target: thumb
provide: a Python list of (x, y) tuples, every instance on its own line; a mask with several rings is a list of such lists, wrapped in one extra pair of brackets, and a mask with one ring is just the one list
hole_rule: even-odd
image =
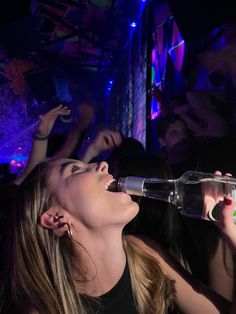
[(228, 243), (234, 250), (235, 252), (236, 248), (236, 226), (234, 222), (234, 204), (233, 199), (228, 196), (224, 198), (224, 201), (220, 212), (219, 227), (224, 235)]
[(222, 227), (225, 229), (230, 228), (228, 227), (234, 226), (235, 228), (233, 215), (234, 211), (234, 206), (232, 198), (225, 196), (224, 199), (221, 211), (220, 212), (220, 222), (222, 223)]

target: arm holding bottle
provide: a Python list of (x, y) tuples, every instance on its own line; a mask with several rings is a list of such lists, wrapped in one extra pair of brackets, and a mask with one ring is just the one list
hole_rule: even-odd
[(167, 253), (160, 247), (158, 243), (145, 237), (134, 238), (134, 241), (137, 241), (141, 247), (148, 251), (147, 252), (153, 256), (160, 265), (163, 271), (170, 279), (174, 280), (176, 293), (174, 308), (178, 309), (182, 313), (194, 314), (197, 313), (219, 313), (217, 314), (229, 313), (229, 311), (231, 304), (228, 300), (212, 290), (195, 278), (190, 275), (174, 258)]
[[(236, 226), (234, 222), (233, 214), (235, 210), (235, 203), (232, 198), (228, 197), (225, 197), (221, 209), (219, 222), (216, 223), (222, 234), (225, 240), (231, 249), (234, 255), (236, 254)], [(236, 296), (234, 296), (234, 297), (230, 312), (231, 314), (236, 313)]]
[[(155, 251), (153, 253), (159, 261), (164, 271), (170, 277), (175, 280), (176, 294), (176, 305), (183, 313), (215, 313), (219, 310), (219, 313), (236, 313), (236, 298), (235, 295), (232, 303), (231, 303), (223, 297), (213, 291), (209, 290), (206, 286), (196, 281), (177, 263), (174, 261), (170, 261), (171, 257), (168, 257), (163, 251), (160, 255), (161, 250), (156, 244), (146, 240), (143, 241)], [(234, 205), (233, 198), (225, 197), (221, 204), (221, 208), (219, 221), (215, 223), (220, 230), (224, 239), (235, 255), (236, 253), (236, 226), (233, 219)], [(185, 300), (191, 300), (191, 306), (189, 302)]]

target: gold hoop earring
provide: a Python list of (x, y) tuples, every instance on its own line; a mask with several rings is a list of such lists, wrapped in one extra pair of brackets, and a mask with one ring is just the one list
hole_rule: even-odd
[(67, 235), (70, 240), (73, 240), (73, 235), (72, 231), (71, 224), (67, 223), (65, 223), (67, 226)]

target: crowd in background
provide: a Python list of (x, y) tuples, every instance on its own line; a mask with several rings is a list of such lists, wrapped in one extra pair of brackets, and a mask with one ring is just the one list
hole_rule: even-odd
[[(178, 178), (187, 170), (210, 172), (220, 171), (236, 176), (235, 129), (236, 62), (235, 45), (232, 34), (227, 47), (200, 56), (200, 62), (209, 72), (209, 79), (214, 80), (221, 79), (226, 87), (230, 80), (231, 89), (200, 90), (194, 89), (194, 79), (184, 95), (173, 98), (170, 103), (166, 102), (163, 93), (154, 85), (150, 94), (161, 104), (162, 112), (156, 120), (156, 130), (155, 139), (159, 144), (159, 151), (147, 152), (142, 144), (136, 139), (124, 136), (119, 130), (102, 129), (93, 134), (95, 111), (87, 99), (77, 106), (77, 122), (63, 140), (57, 143), (53, 131), (54, 123), (59, 116), (67, 116), (71, 113), (68, 107), (60, 105), (39, 117), (39, 122), (33, 138), (31, 152), (26, 166), (21, 176), (13, 177), (1, 173), (0, 223), (1, 227), (1, 269), (9, 270), (9, 278), (4, 277), (4, 289), (9, 289), (8, 301), (15, 300), (10, 313), (17, 312), (16, 306), (21, 306), (25, 313), (50, 313), (56, 303), (55, 313), (75, 313), (76, 306), (84, 313), (100, 313), (96, 306), (96, 296), (107, 294), (107, 287), (114, 286), (123, 270), (125, 254), (128, 260), (132, 289), (127, 292), (128, 298), (123, 300), (124, 304), (134, 301), (131, 313), (165, 313), (167, 308), (173, 313), (197, 313), (196, 308), (202, 303), (199, 313), (209, 313), (217, 308), (220, 313), (227, 313), (228, 302), (232, 302), (235, 296), (235, 251), (228, 244), (216, 225), (209, 221), (199, 220), (183, 217), (173, 205), (155, 200), (133, 197), (131, 216), (122, 220), (115, 217), (119, 215), (114, 210), (115, 232), (124, 228), (125, 239), (123, 243), (125, 250), (121, 249), (122, 241), (114, 240), (117, 236), (108, 228), (108, 234), (117, 246), (117, 260), (122, 262), (116, 264), (116, 260), (111, 258), (113, 250), (108, 245), (109, 259), (104, 251), (103, 242), (96, 239), (97, 249), (107, 263), (103, 265), (90, 241), (95, 238), (94, 233), (91, 237), (84, 226), (96, 230), (99, 220), (108, 219), (95, 214), (96, 222), (89, 218), (84, 213), (73, 219), (73, 234), (67, 221), (59, 225), (65, 217), (74, 217), (70, 211), (78, 210), (80, 201), (85, 203), (84, 194), (79, 192), (69, 194), (67, 187), (72, 188), (74, 182), (68, 181), (61, 188), (60, 178), (49, 170), (61, 166), (63, 160), (80, 160), (85, 173), (108, 173), (107, 167), (114, 178), (129, 176), (167, 178)], [(93, 259), (97, 270), (90, 276), (104, 275), (105, 285), (98, 291), (84, 284), (93, 266)], [(194, 286), (200, 281), (217, 294), (216, 301), (212, 301), (213, 305), (206, 302), (206, 295), (199, 297), (203, 290)], [(64, 233), (73, 238), (79, 248), (78, 253), (67, 240), (58, 245), (58, 238), (63, 237)], [(44, 273), (42, 282), (38, 279), (40, 275), (33, 268), (34, 259), (30, 259), (27, 255), (36, 254), (37, 266)], [(187, 278), (190, 273), (197, 281), (190, 285), (195, 287), (198, 296), (191, 292)], [(84, 274), (74, 263), (74, 258), (78, 263), (83, 259), (89, 263), (88, 270), (83, 263)], [(97, 204), (92, 203), (91, 199), (99, 196), (88, 190), (88, 204), (102, 210)], [(114, 263), (115, 274), (108, 266), (108, 272), (112, 277), (110, 281), (104, 269), (110, 262)], [(107, 204), (101, 195), (101, 203), (106, 210), (104, 215), (111, 216)], [(152, 306), (151, 297), (156, 298), (159, 292), (159, 308)], [(171, 257), (171, 261), (158, 254), (163, 249)], [(80, 232), (84, 235), (87, 247), (83, 247), (84, 243), (79, 243)], [(24, 208), (16, 204), (16, 200), (20, 200), (24, 193)], [(42, 292), (41, 284), (45, 289), (44, 298), (37, 299), (37, 294)], [(30, 287), (37, 284), (32, 293), (32, 301), (29, 305)], [(34, 252), (25, 247), (34, 240)], [(152, 242), (139, 241), (140, 236), (148, 237)], [(16, 263), (10, 256), (13, 248), (15, 251), (13, 257), (21, 261)], [(46, 291), (52, 298), (51, 303), (46, 301)], [(153, 249), (154, 245), (149, 243), (159, 243), (161, 249)], [(145, 271), (145, 264), (153, 267), (152, 271)], [(108, 205), (117, 208), (115, 196), (113, 202)], [(75, 298), (77, 287), (82, 298)], [(59, 255), (58, 260), (53, 257), (53, 249)], [(71, 204), (69, 196), (77, 202), (76, 206)], [(134, 261), (136, 254), (143, 264)], [(156, 275), (159, 288), (155, 285), (153, 279)], [(33, 212), (38, 203), (40, 213)], [(71, 171), (78, 171), (76, 162)], [(160, 269), (154, 265), (157, 260), (161, 265)], [(176, 284), (175, 288), (169, 278), (173, 278)], [(29, 265), (29, 272), (27, 275), (26, 268), (27, 261)], [(174, 272), (172, 268), (174, 263), (178, 264)], [(187, 297), (193, 297), (192, 306)], [(230, 205), (230, 201), (226, 199), (225, 206)], [(11, 240), (11, 228), (17, 228), (12, 234)], [(40, 227), (35, 227), (40, 218)], [(181, 295), (181, 286), (186, 295)], [(65, 259), (61, 256), (61, 252), (65, 252)], [(62, 198), (63, 188), (66, 196)], [(137, 214), (136, 203), (140, 209)], [(182, 268), (185, 272), (182, 280)], [(92, 259), (88, 258), (92, 251)], [(17, 271), (22, 272), (21, 278)], [(67, 288), (68, 294), (63, 295)], [(47, 229), (48, 234), (42, 234)], [(74, 274), (74, 268), (78, 273)], [(6, 254), (7, 258), (2, 258)]]

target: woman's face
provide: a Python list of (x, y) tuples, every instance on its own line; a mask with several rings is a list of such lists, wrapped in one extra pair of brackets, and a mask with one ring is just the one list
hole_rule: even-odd
[(97, 228), (106, 226), (117, 225), (123, 226), (135, 217), (138, 211), (138, 205), (133, 201), (129, 195), (122, 192), (111, 192), (107, 190), (108, 186), (114, 179), (108, 172), (108, 166), (106, 162), (87, 164), (77, 160), (67, 159), (61, 159), (52, 163), (52, 166), (49, 172), (49, 186), (56, 195), (63, 209), (70, 215), (72, 219), (78, 221), (88, 228)]

